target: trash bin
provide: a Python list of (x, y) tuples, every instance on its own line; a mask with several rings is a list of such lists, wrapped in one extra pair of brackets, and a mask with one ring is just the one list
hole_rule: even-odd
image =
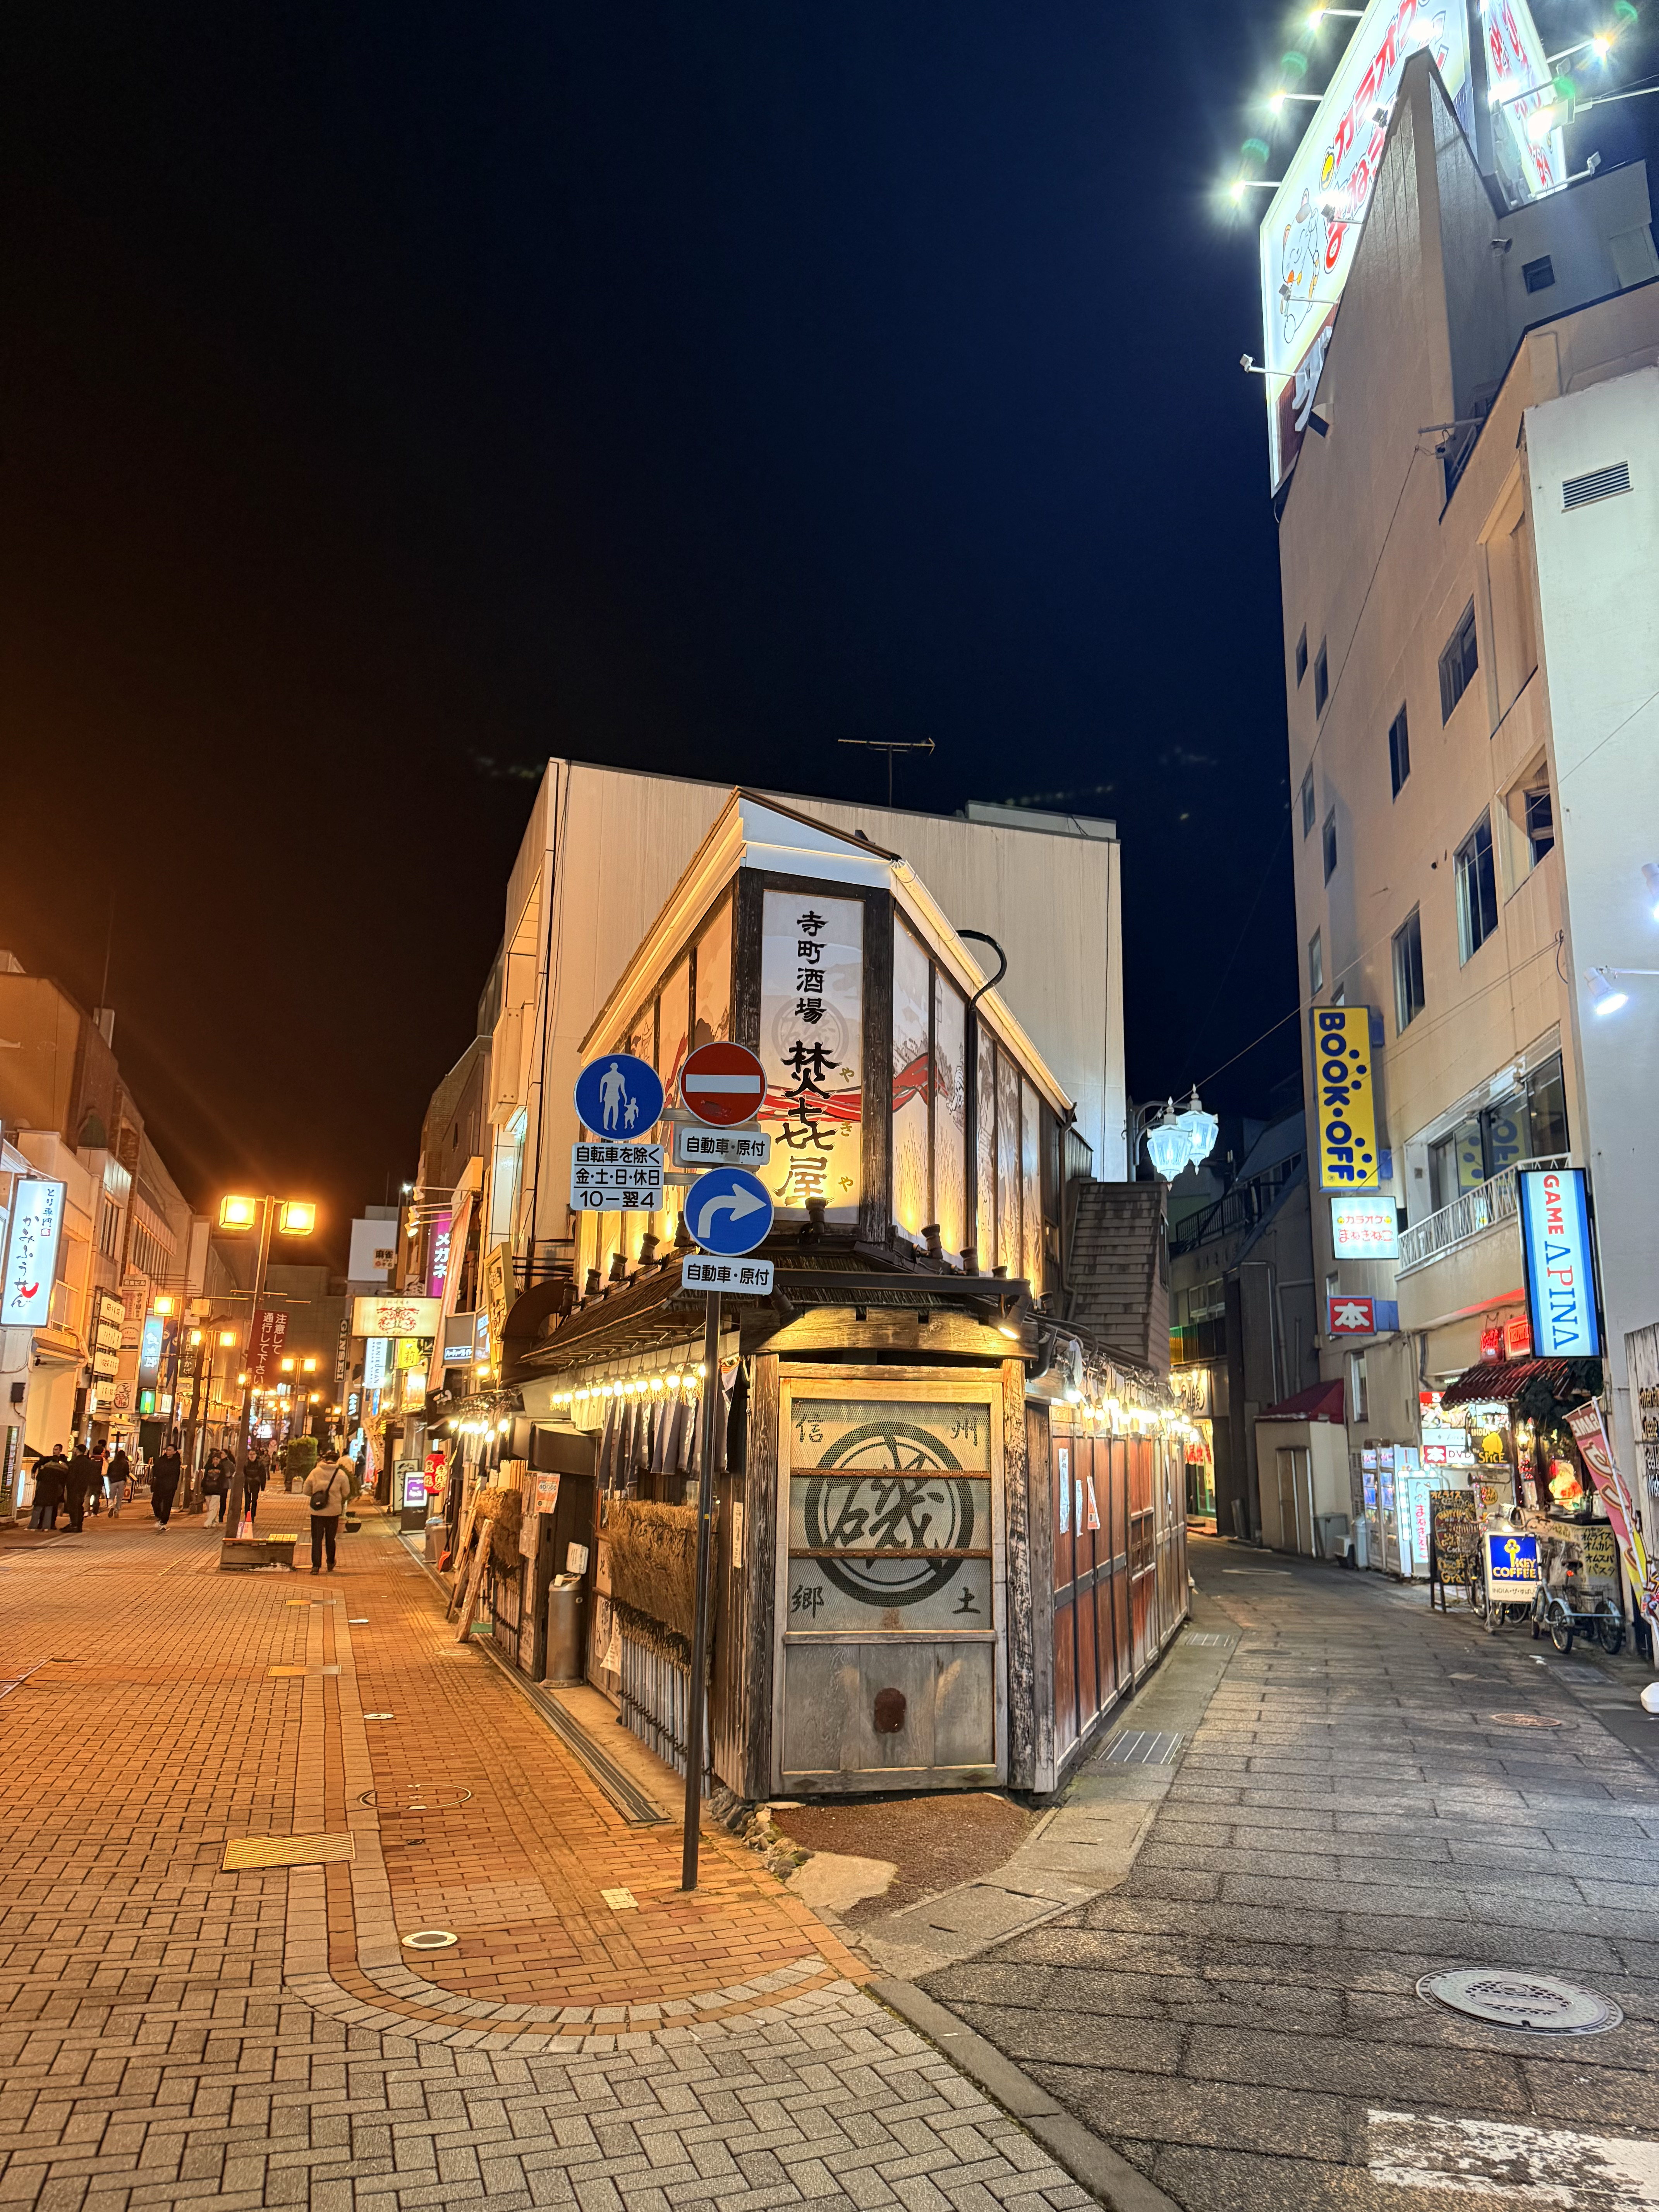
[(583, 1590), (578, 1577), (557, 1576), (548, 1590), (546, 1624), (546, 1680), (556, 1683), (580, 1681), (583, 1678)]
[(1347, 1548), (1348, 1516), (1341, 1513), (1322, 1513), (1315, 1518), (1316, 1555), (1327, 1560), (1339, 1560), (1344, 1558)]

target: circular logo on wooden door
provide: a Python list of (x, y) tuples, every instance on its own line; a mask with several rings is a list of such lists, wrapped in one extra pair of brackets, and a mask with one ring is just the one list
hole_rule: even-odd
[[(864, 1424), (838, 1438), (805, 1486), (804, 1517), (807, 1545), (812, 1551), (840, 1553), (817, 1560), (827, 1580), (845, 1595), (878, 1608), (915, 1605), (948, 1588), (963, 1564), (960, 1557), (932, 1556), (975, 1548), (974, 1483), (960, 1473), (959, 1463), (934, 1434), (920, 1425), (896, 1418)], [(854, 1457), (866, 1463), (854, 1468), (845, 1467)]]

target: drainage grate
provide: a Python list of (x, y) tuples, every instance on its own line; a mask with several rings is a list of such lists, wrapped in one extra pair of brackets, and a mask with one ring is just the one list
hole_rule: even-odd
[(381, 1793), (373, 1789), (360, 1793), (358, 1802), (363, 1806), (389, 1812), (454, 1808), (473, 1800), (472, 1790), (459, 1785), (438, 1785), (429, 1788), (410, 1786), (401, 1792)]
[(1179, 1733), (1129, 1729), (1114, 1738), (1104, 1753), (1104, 1762), (1161, 1765), (1172, 1762), (1182, 1740)]
[(1562, 1718), (1522, 1712), (1489, 1714), (1489, 1721), (1494, 1724), (1519, 1728), (1547, 1729), (1559, 1728), (1565, 1724)]
[(420, 1951), (434, 1951), (455, 1946), (459, 1942), (459, 1937), (452, 1932), (440, 1929), (422, 1929), (401, 1938), (402, 1947)]
[(1508, 1970), (1448, 1970), (1423, 1977), (1417, 1984), (1418, 1994), (1449, 2009), (1484, 2021), (1527, 2032), (1583, 2035), (1602, 2033), (1622, 2023), (1621, 2008), (1607, 1997), (1555, 1978)]
[(1225, 1645), (1232, 1640), (1230, 1637), (1223, 1633), (1188, 1632), (1182, 1639), (1183, 1646), (1190, 1647)]

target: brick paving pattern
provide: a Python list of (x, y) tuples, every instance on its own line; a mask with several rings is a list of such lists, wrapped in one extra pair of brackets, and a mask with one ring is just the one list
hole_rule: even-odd
[[(187, 1519), (160, 1535), (140, 1507), (77, 1538), (7, 1553), (0, 1574), (1, 1766), (7, 1846), (0, 1947), (0, 2212), (188, 2204), (400, 2208), (476, 2202), (656, 2212), (678, 2205), (905, 2207), (921, 2212), (1090, 2203), (1026, 2134), (856, 1985), (862, 1970), (836, 1939), (731, 1838), (705, 1829), (702, 1890), (679, 1893), (678, 1829), (628, 1825), (580, 1764), (479, 1653), (454, 1644), (432, 1583), (377, 1521), (343, 1541), (337, 1575), (220, 1575), (217, 1534)], [(349, 1835), (349, 1860), (227, 1872), (221, 1863), (233, 1838)], [(400, 1937), (425, 1926), (457, 1934), (452, 1950), (418, 1955)], [(299, 1502), (268, 1495), (262, 1521), (296, 1524)], [(637, 1908), (613, 1911), (604, 1889), (630, 1890)]]

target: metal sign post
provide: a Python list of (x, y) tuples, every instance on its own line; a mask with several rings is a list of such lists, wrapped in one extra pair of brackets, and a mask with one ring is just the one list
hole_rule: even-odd
[(698, 1882), (702, 1776), (704, 1759), (704, 1710), (711, 1573), (711, 1546), (718, 1406), (720, 1399), (719, 1358), (721, 1299), (718, 1290), (705, 1295), (704, 1394), (700, 1411), (702, 1431), (698, 1490), (695, 1608), (687, 1711), (687, 1742), (681, 1890), (695, 1891)]

